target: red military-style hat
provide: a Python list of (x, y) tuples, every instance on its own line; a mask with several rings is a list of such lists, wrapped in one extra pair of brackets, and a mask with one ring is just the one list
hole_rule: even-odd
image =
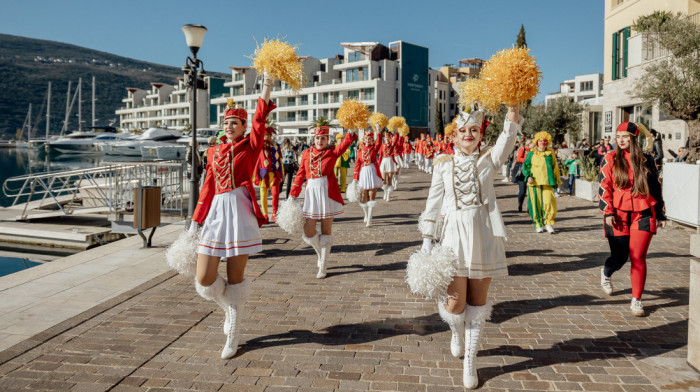
[(230, 97), (227, 101), (227, 108), (224, 116), (224, 120), (232, 118), (238, 118), (246, 123), (247, 120), (247, 112), (243, 109), (239, 109), (235, 108), (235, 102)]
[(314, 135), (316, 136), (320, 136), (324, 135), (328, 136), (329, 134), (329, 127), (327, 126), (318, 126), (314, 128)]
[(626, 132), (633, 136), (638, 137), (640, 132), (638, 127), (635, 123), (631, 122), (623, 122), (618, 126), (616, 131), (619, 132)]

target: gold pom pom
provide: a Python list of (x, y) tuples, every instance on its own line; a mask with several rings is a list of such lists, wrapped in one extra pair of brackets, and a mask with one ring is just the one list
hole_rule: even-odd
[(454, 122), (449, 124), (444, 128), (444, 134), (447, 138), (447, 136), (451, 136), (454, 132), (456, 128), (456, 124)]
[(367, 128), (370, 115), (368, 106), (354, 99), (352, 100), (344, 100), (337, 112), (336, 117), (343, 128), (348, 129), (353, 129), (358, 130)]
[(230, 108), (235, 108), (235, 103), (233, 98), (227, 98), (227, 107)]
[[(485, 90), (491, 94), (501, 103), (511, 106), (517, 106), (535, 97), (538, 93), (542, 75), (536, 61), (530, 54), (528, 49), (514, 48), (500, 51), (485, 63), (481, 71), (480, 77), (486, 84)], [(488, 105), (484, 102), (484, 107)]]
[(493, 92), (489, 90), (490, 85), (482, 79), (470, 78), (460, 84), (458, 88), (459, 99), (458, 104), (460, 108), (465, 109), (470, 108), (471, 104), (476, 102), (480, 103), (482, 109), (493, 112), (498, 111), (501, 104)]
[(401, 136), (406, 136), (408, 135), (410, 131), (410, 127), (405, 123), (399, 127), (398, 130), (398, 131)]
[(298, 91), (303, 87), (304, 79), (303, 66), (296, 53), (297, 48), (289, 44), (278, 39), (266, 40), (262, 45), (258, 45), (253, 56), (253, 67), (261, 76), (265, 71), (274, 80), (279, 80), (283, 81), (290, 86), (293, 91)]
[(396, 131), (397, 129), (406, 124), (405, 118), (400, 116), (394, 116), (388, 120), (387, 129), (392, 133)]
[(371, 115), (371, 116), (369, 120), (370, 124), (373, 128), (373, 129), (377, 131), (381, 130), (385, 127), (386, 127), (388, 123), (388, 119), (387, 116), (381, 113), (377, 112), (376, 112)]

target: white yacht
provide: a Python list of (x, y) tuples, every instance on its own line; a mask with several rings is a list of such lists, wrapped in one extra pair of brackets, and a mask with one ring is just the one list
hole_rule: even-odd
[(103, 150), (106, 154), (111, 155), (136, 156), (142, 156), (142, 147), (171, 146), (175, 146), (175, 141), (183, 135), (177, 130), (161, 128), (149, 128), (142, 134), (125, 141), (116, 142), (106, 146)]
[[(215, 128), (198, 128), (197, 131), (197, 137), (198, 149), (200, 153), (206, 151), (208, 147), (208, 138), (212, 136), (217, 136), (223, 130)], [(191, 132), (175, 141), (179, 144), (186, 148), (192, 140)]]
[(46, 144), (49, 152), (55, 152), (63, 154), (90, 154), (99, 153), (100, 149), (96, 145), (103, 143), (109, 143), (127, 139), (130, 135), (127, 133), (118, 133), (114, 127), (89, 127), (93, 131), (75, 132), (58, 138), (53, 140), (49, 140)]

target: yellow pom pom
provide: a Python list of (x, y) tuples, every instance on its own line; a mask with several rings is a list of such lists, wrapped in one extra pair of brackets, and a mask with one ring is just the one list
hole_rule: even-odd
[(401, 136), (406, 136), (408, 135), (410, 131), (410, 127), (405, 123), (399, 127), (398, 130)]
[(394, 116), (388, 120), (387, 128), (390, 132), (394, 132), (400, 127), (406, 124), (405, 118), (400, 116)]
[(469, 108), (472, 103), (479, 102), (482, 108), (488, 111), (494, 112), (500, 110), (500, 103), (497, 98), (489, 89), (490, 85), (483, 80), (475, 78), (470, 78), (460, 84), (458, 88), (458, 93), (460, 97), (458, 103), (459, 107), (464, 109)]
[(267, 40), (261, 45), (258, 45), (253, 56), (253, 67), (261, 76), (265, 71), (274, 80), (279, 80), (283, 81), (292, 88), (292, 90), (297, 91), (303, 87), (304, 79), (303, 66), (296, 53), (296, 47), (277, 39)]
[[(480, 76), (486, 85), (484, 91), (488, 91), (498, 102), (511, 106), (517, 106), (535, 97), (538, 93), (541, 80), (541, 72), (535, 60), (530, 54), (528, 49), (514, 48), (500, 51), (484, 64)], [(486, 102), (482, 102), (486, 106)]]
[(235, 103), (233, 98), (227, 98), (227, 107), (230, 108), (235, 108)]
[(454, 123), (449, 123), (444, 129), (444, 135), (447, 136), (451, 136), (454, 132), (456, 128), (456, 124)]
[(343, 128), (348, 129), (354, 129), (358, 130), (367, 128), (370, 115), (368, 106), (356, 100), (344, 100), (337, 112), (336, 117)]
[(371, 116), (369, 120), (371, 126), (377, 131), (382, 129), (387, 126), (388, 122), (388, 120), (387, 116), (381, 113), (377, 112), (376, 112), (371, 115)]

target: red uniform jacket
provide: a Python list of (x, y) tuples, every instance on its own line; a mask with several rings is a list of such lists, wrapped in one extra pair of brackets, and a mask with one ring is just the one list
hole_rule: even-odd
[(415, 144), (415, 152), (418, 154), (423, 155), (424, 151), (424, 140), (420, 139), (422, 140), (418, 140)]
[(365, 145), (365, 142), (361, 143), (356, 158), (353, 177), (354, 180), (359, 180), (359, 176), (362, 168), (375, 163), (375, 171), (378, 177), (381, 178), (381, 174), (377, 163), (378, 155), (382, 145), (382, 141), (381, 134), (377, 135), (375, 143), (372, 145)]
[(264, 137), (266, 126), (266, 119), (268, 115), (276, 106), (272, 101), (266, 102), (259, 97), (250, 134), (236, 143), (225, 143), (226, 135), (221, 138), (222, 143), (209, 148), (207, 152), (206, 178), (202, 187), (197, 206), (193, 214), (192, 219), (200, 224), (204, 222), (210, 209), (214, 195), (227, 192), (241, 186), (245, 186), (251, 197), (253, 209), (260, 227), (267, 222), (268, 218), (262, 213), (255, 196), (256, 194), (251, 180), (254, 169), (254, 165), (261, 152), (264, 145)]
[[(357, 137), (355, 133), (351, 133), (344, 137), (341, 143), (333, 148), (326, 148), (323, 150), (318, 150), (314, 147), (307, 149), (302, 156), (301, 164), (295, 177), (291, 190), (291, 196), (295, 198), (299, 196), (304, 180), (327, 177), (329, 189), (329, 197), (335, 201), (344, 204), (342, 196), (334, 172), (334, 168), (337, 160), (349, 147)], [(312, 163), (312, 153), (314, 158)]]
[(450, 155), (454, 155), (454, 142), (449, 142), (447, 147), (447, 151), (446, 153)]
[(605, 155), (601, 167), (599, 177), (600, 186), (599, 193), (599, 207), (602, 213), (606, 216), (614, 215), (615, 210), (639, 212), (653, 207), (655, 212), (656, 219), (660, 221), (666, 220), (664, 210), (664, 202), (662, 198), (662, 189), (658, 179), (658, 174), (652, 158), (645, 154), (646, 161), (645, 165), (647, 169), (647, 180), (649, 188), (649, 195), (632, 195), (632, 191), (633, 174), (629, 152), (623, 151), (628, 164), (628, 170), (629, 180), (627, 188), (618, 188), (614, 183), (613, 168), (616, 151), (611, 151)]
[(386, 157), (387, 158), (391, 158), (394, 163), (397, 163), (396, 158), (395, 160), (397, 139), (399, 136), (397, 131), (389, 143), (382, 143), (380, 151), (378, 158), (378, 160), (381, 164), (382, 159)]
[(424, 146), (424, 150), (423, 155), (424, 155), (426, 159), (432, 159), (434, 155), (435, 145), (431, 142), (426, 142)]
[(405, 154), (409, 154), (412, 152), (413, 148), (410, 143), (411, 142), (405, 142), (403, 148), (403, 152), (405, 156)]

